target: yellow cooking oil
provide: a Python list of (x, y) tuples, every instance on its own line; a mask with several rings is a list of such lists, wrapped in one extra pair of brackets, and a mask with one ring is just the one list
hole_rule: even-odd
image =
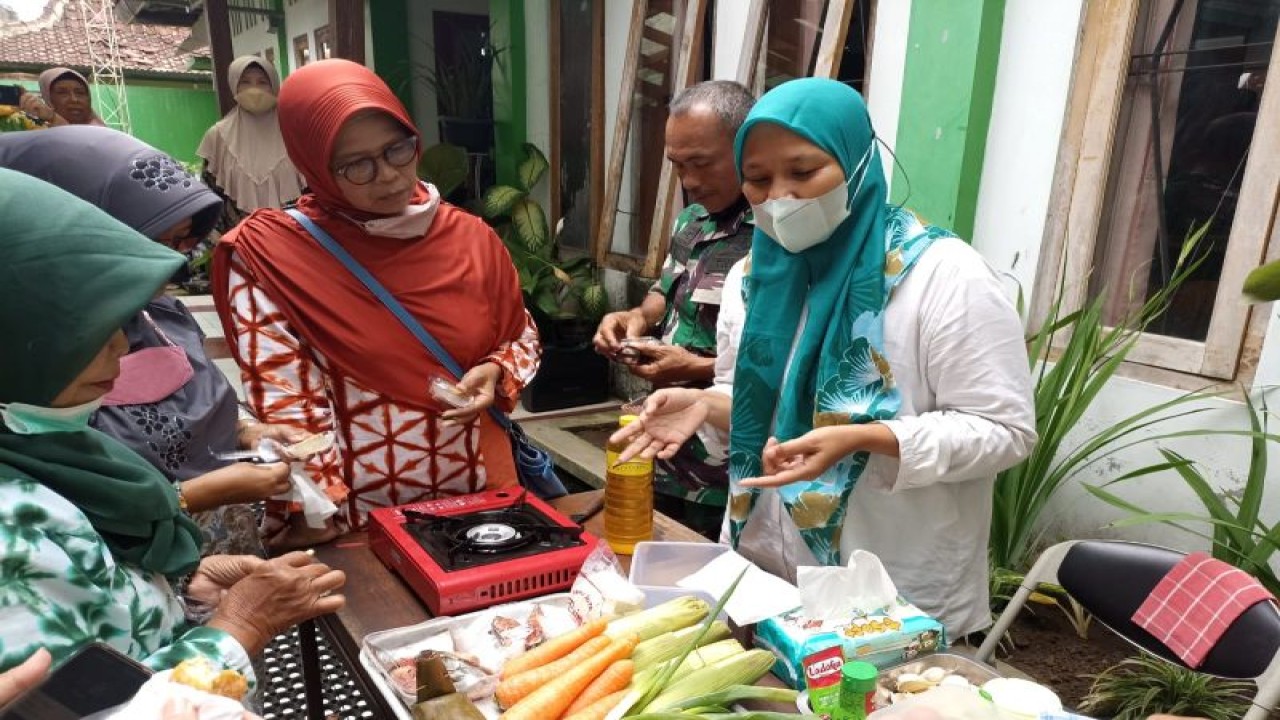
[[(617, 463), (618, 455), (627, 447), (624, 443), (609, 443), (606, 450), (606, 477), (604, 511), (604, 537), (616, 554), (631, 555), (637, 543), (653, 539), (653, 491), (654, 465), (652, 460), (634, 458), (623, 463)], [(619, 426), (624, 427), (636, 420), (636, 415), (622, 415), (619, 420)]]

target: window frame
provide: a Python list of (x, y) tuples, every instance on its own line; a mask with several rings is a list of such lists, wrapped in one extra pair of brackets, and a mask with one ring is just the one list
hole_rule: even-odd
[[(848, 30), (857, 2), (869, 2), (873, 0), (827, 0), (821, 37), (811, 77), (835, 78), (839, 71), (839, 64), (847, 37)], [(768, 40), (766, 30), (769, 15), (768, 0), (753, 0), (749, 10), (748, 26), (736, 79), (745, 86), (754, 89), (756, 85), (756, 74), (760, 68), (760, 60)], [(868, 69), (866, 74), (870, 78), (870, 46), (868, 46)]]
[[(591, 39), (592, 43), (591, 111), (592, 121), (588, 177), (589, 193), (589, 224), (586, 249), (573, 248), (573, 252), (593, 254), (601, 215), (601, 199), (604, 191), (605, 123), (605, 43), (604, 4), (591, 3), (592, 15)], [(549, 24), (550, 68), (549, 88), (551, 137), (550, 146), (550, 227), (555, 228), (561, 219), (561, 119), (560, 112), (561, 74), (561, 0), (550, 0)]]
[(294, 53), (295, 67), (302, 67), (312, 61), (310, 33), (303, 33), (294, 37), (292, 43)]
[[(1074, 312), (1089, 301), (1089, 286), (1110, 183), (1127, 72), (1142, 0), (1119, 0), (1111, 3), (1088, 3), (1085, 10), (1062, 138), (1051, 191), (1051, 198), (1032, 304), (1032, 320), (1041, 324), (1048, 317), (1060, 286), (1063, 314)], [(1246, 344), (1261, 341), (1252, 321), (1253, 308), (1242, 300), (1241, 290), (1245, 276), (1280, 244), (1277, 210), (1280, 205), (1280, 83), (1268, 83), (1262, 94), (1254, 134), (1243, 178), (1207, 337), (1204, 342), (1147, 333), (1141, 334), (1128, 356), (1126, 363), (1179, 374), (1221, 380), (1235, 379), (1257, 351)], [(1267, 70), (1269, 77), (1280, 77), (1280, 26)]]

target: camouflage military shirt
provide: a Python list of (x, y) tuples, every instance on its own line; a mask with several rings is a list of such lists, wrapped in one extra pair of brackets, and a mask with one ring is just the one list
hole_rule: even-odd
[[(749, 252), (754, 226), (750, 206), (743, 201), (715, 217), (698, 204), (687, 207), (676, 219), (670, 250), (660, 278), (651, 290), (663, 293), (667, 301), (666, 313), (662, 323), (663, 342), (682, 346), (698, 355), (710, 357), (716, 353), (716, 328), (724, 279), (731, 267)], [(694, 435), (672, 459), (655, 463), (655, 483), (656, 491), (700, 504), (723, 507), (727, 497), (727, 468), (722, 460), (710, 456), (699, 438)]]
[(701, 205), (692, 205), (684, 209), (675, 221), (669, 252), (660, 277), (651, 290), (663, 294), (667, 302), (665, 315), (661, 327), (664, 342), (682, 346), (699, 355), (714, 356), (716, 348), (716, 323), (719, 313), (721, 289), (729, 269), (749, 252), (754, 227), (750, 206), (743, 200), (717, 216), (710, 215)]

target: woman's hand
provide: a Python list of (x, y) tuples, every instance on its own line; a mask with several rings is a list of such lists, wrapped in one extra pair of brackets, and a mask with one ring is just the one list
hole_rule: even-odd
[(46, 649), (40, 648), (22, 663), (0, 674), (0, 709), (12, 702), (27, 690), (36, 686), (44, 679), (50, 669), (52, 657)]
[(670, 459), (707, 419), (710, 408), (703, 399), (703, 390), (672, 388), (658, 391), (648, 397), (640, 414), (635, 421), (614, 433), (610, 438), (610, 443), (628, 442), (627, 447), (618, 455), (617, 463), (625, 462), (638, 456), (647, 459), (659, 458)]
[(19, 107), (22, 111), (47, 123), (53, 121), (56, 115), (55, 111), (44, 101), (39, 93), (25, 92), (20, 96), (19, 103)]
[(200, 512), (228, 505), (254, 502), (288, 492), (291, 486), (289, 463), (282, 462), (258, 464), (241, 462), (230, 465), (183, 482), (181, 488), (190, 512)]
[(189, 599), (199, 603), (209, 610), (216, 609), (223, 597), (231, 587), (251, 573), (266, 561), (253, 555), (212, 555), (203, 559), (188, 584), (186, 594)]
[(263, 562), (225, 592), (208, 626), (225, 631), (237, 640), (251, 656), (259, 654), (274, 637), (292, 626), (320, 615), (335, 612), (345, 605), (345, 597), (335, 593), (345, 584), (345, 574), (316, 561), (306, 552), (293, 552)]
[(897, 437), (885, 426), (878, 423), (839, 425), (816, 428), (796, 439), (781, 443), (772, 437), (767, 441), (762, 456), (764, 476), (741, 480), (740, 485), (748, 487), (777, 487), (795, 482), (815, 479), (841, 459), (856, 452), (863, 451), (896, 457), (898, 453)]
[(491, 362), (484, 362), (474, 367), (463, 376), (456, 385), (458, 391), (461, 395), (472, 398), (470, 404), (464, 407), (452, 409), (442, 413), (443, 425), (448, 426), (470, 423), (481, 413), (486, 411), (494, 404), (497, 384), (503, 371), (501, 367)]
[(274, 440), (285, 446), (301, 442), (311, 435), (306, 430), (288, 425), (251, 422), (241, 422), (238, 433), (238, 445), (241, 449), (250, 450), (256, 450), (260, 442), (264, 439)]

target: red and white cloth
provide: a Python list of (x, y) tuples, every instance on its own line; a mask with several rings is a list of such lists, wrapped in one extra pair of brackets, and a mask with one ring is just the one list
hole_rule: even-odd
[(1133, 622), (1161, 641), (1190, 667), (1198, 667), (1219, 639), (1239, 616), (1259, 601), (1276, 599), (1256, 579), (1241, 570), (1198, 551), (1187, 556), (1165, 575), (1132, 617)]

